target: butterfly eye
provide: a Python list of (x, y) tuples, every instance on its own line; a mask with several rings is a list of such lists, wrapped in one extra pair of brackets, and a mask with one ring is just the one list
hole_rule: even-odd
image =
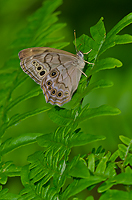
[(48, 87), (49, 86), (52, 85), (52, 81), (50, 80), (48, 81), (47, 82)]
[(56, 93), (56, 89), (53, 89), (51, 93), (53, 95), (57, 94)]
[(46, 71), (47, 70), (43, 70), (40, 72), (40, 76), (41, 76), (45, 75)]
[(77, 54), (79, 57), (84, 58), (84, 56), (82, 52), (80, 50)]
[(50, 74), (50, 75), (52, 78), (56, 77), (58, 73), (56, 72), (58, 71), (53, 70)]
[(62, 97), (63, 96), (63, 92), (61, 91), (60, 90), (57, 94), (57, 97)]

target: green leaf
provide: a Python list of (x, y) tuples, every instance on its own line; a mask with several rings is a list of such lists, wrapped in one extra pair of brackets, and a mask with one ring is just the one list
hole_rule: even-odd
[(48, 183), (51, 178), (53, 178), (54, 187), (56, 187), (55, 191), (57, 192), (57, 188), (60, 189), (64, 184), (66, 178), (65, 175), (66, 162), (65, 160), (61, 160), (60, 162), (60, 157), (59, 153), (54, 152), (52, 149), (48, 151), (47, 151), (44, 153), (39, 151), (28, 157), (28, 160), (30, 163), (29, 167), (30, 171), (30, 182), (37, 186), (38, 185), (43, 186)]
[(116, 164), (115, 163), (111, 163), (111, 162), (106, 165), (108, 165), (104, 174), (108, 179), (102, 184), (101, 185), (98, 189), (99, 194), (100, 193), (103, 193), (104, 192), (110, 188), (114, 185), (116, 185), (116, 183), (113, 177), (117, 176), (116, 175), (116, 172), (115, 167), (116, 169)]
[(110, 106), (106, 105), (103, 105), (96, 108), (91, 108), (87, 109), (87, 105), (83, 108), (83, 112), (81, 112), (76, 121), (79, 123), (85, 120), (95, 117), (100, 116), (111, 115), (115, 115), (120, 114), (120, 110), (118, 108), (114, 108)]
[(54, 188), (55, 186), (56, 190), (60, 190), (60, 188), (62, 188), (65, 183), (67, 175), (67, 170), (68, 172), (67, 167), (66, 161), (67, 160), (63, 159), (58, 163), (58, 167), (59, 173), (55, 173), (53, 180)]
[(75, 130), (75, 127), (72, 127), (71, 124), (70, 125), (63, 128), (58, 128), (54, 133), (44, 134), (44, 135), (37, 138), (37, 140), (40, 146), (46, 147), (50, 150), (51, 148), (55, 153), (59, 152), (61, 155), (62, 156), (73, 147), (75, 146), (79, 146), (86, 145), (86, 144), (100, 140), (104, 140), (105, 138), (104, 136), (94, 135), (87, 134), (82, 132), (78, 129), (79, 130)]
[(98, 192), (100, 193), (104, 192), (110, 188), (114, 185), (122, 184), (130, 186), (128, 185), (132, 185), (132, 173), (130, 173), (130, 170), (129, 172), (121, 173), (115, 176), (114, 173), (112, 178), (112, 175), (110, 179), (109, 179), (98, 188)]
[(26, 165), (22, 167), (21, 174), (21, 181), (24, 187), (30, 186), (29, 185), (29, 165)]
[(88, 144), (92, 142), (94, 142), (100, 140), (104, 140), (105, 138), (104, 136), (98, 135), (94, 135), (88, 134), (81, 132), (79, 132), (75, 134), (70, 138), (69, 139), (69, 146), (70, 148), (76, 146), (80, 146)]
[[(59, 30), (66, 26), (66, 23), (56, 23), (58, 24), (54, 24), (50, 27), (48, 27), (48, 31), (46, 32), (49, 32), (45, 35), (43, 31), (43, 34), (38, 37), (34, 42), (34, 46), (45, 46), (43, 42), (44, 41), (46, 41), (46, 43), (51, 43), (56, 41), (56, 42), (64, 39), (63, 35), (62, 37), (55, 36)], [(49, 44), (48, 46), (50, 46)]]
[(90, 176), (90, 174), (85, 161), (84, 159), (80, 158), (74, 167), (69, 171), (69, 175), (74, 176), (72, 177), (86, 178)]
[(65, 127), (61, 127), (57, 128), (57, 129), (54, 133), (44, 134), (44, 135), (39, 137), (37, 140), (40, 146), (45, 147), (46, 147), (48, 152), (51, 151), (52, 151), (52, 153), (56, 154), (58, 153), (60, 158), (64, 156), (65, 154), (66, 156), (68, 152), (69, 154), (70, 149), (69, 148), (69, 140), (68, 140), (70, 133), (72, 136), (73, 132), (71, 131), (73, 131), (71, 126), (67, 126)]
[(1, 162), (0, 165), (0, 183), (2, 184), (6, 184), (8, 177), (19, 176), (20, 176), (21, 167), (17, 167), (13, 164), (12, 163), (11, 161), (6, 161), (8, 162)]
[[(42, 186), (43, 185), (47, 183), (53, 176), (56, 172), (55, 170), (57, 170), (57, 162), (54, 161), (54, 157), (53, 152), (49, 152), (51, 153), (46, 157), (45, 156), (43, 153), (44, 152), (38, 151), (40, 152), (36, 152), (28, 157), (28, 161), (31, 163), (30, 166), (30, 178), (34, 184), (38, 182), (39, 180), (39, 184), (40, 182)], [(58, 159), (56, 156), (55, 159)]]
[(7, 110), (10, 110), (11, 109), (18, 104), (26, 100), (35, 96), (38, 96), (41, 92), (42, 94), (42, 90), (38, 87), (33, 88), (30, 92), (29, 92), (24, 95), (22, 95), (17, 98), (13, 101), (12, 100), (7, 108)]
[[(77, 39), (77, 47), (84, 53), (85, 53), (92, 49), (92, 50), (88, 56), (88, 57), (90, 61), (94, 59), (96, 60), (99, 52), (104, 42), (106, 37), (106, 33), (103, 21), (103, 18), (101, 18), (97, 24), (90, 28), (90, 32), (92, 36), (92, 38), (88, 36), (83, 34), (82, 36)], [(81, 47), (80, 45), (81, 43)]]
[(86, 73), (88, 76), (92, 75), (97, 72), (101, 70), (107, 69), (111, 69), (117, 67), (121, 67), (122, 66), (122, 62), (117, 59), (113, 58), (103, 58), (105, 59), (101, 59), (98, 61), (96, 63), (90, 71), (89, 68), (86, 72)]
[(132, 154), (130, 153), (128, 153), (124, 161), (123, 165), (126, 166), (129, 164), (132, 166)]
[(106, 153), (108, 154), (104, 156), (100, 161), (96, 169), (95, 173), (96, 175), (99, 174), (100, 175), (105, 173), (106, 167), (107, 162), (111, 154), (110, 152), (108, 153)]
[(37, 137), (41, 136), (42, 135), (44, 134), (42, 133), (25, 133), (23, 134), (22, 134), (16, 137), (10, 138), (1, 144), (1, 148), (0, 146), (1, 151), (1, 155), (3, 155), (12, 151), (24, 145), (30, 144), (36, 142)]
[(89, 60), (90, 61), (96, 58), (98, 53), (99, 45), (101, 44), (96, 44), (96, 42), (90, 37), (84, 34), (82, 35), (78, 38), (77, 38), (76, 42), (77, 44), (77, 48), (84, 53), (86, 53), (92, 49), (92, 50), (89, 54), (88, 56)]
[(46, 106), (40, 109), (38, 109), (31, 111), (21, 114), (17, 114), (13, 116), (12, 117), (9, 122), (8, 125), (8, 127), (6, 128), (8, 128), (20, 122), (21, 121), (25, 120), (25, 119), (35, 115), (39, 114), (43, 112), (45, 112), (51, 109), (51, 106), (49, 105)]
[(107, 200), (105, 199), (110, 200), (128, 200), (132, 199), (132, 191), (128, 192), (119, 190), (113, 190), (115, 189), (106, 191), (106, 193), (102, 194), (102, 196), (98, 199), (101, 200)]
[(119, 174), (113, 178), (113, 181), (117, 183), (115, 184), (121, 184), (128, 185), (132, 185), (132, 173), (126, 173), (128, 172), (123, 173), (123, 172)]
[(109, 161), (116, 162), (114, 161), (118, 158), (119, 154), (118, 150), (114, 152), (110, 158)]
[(53, 199), (54, 196), (54, 200), (57, 200), (58, 199), (58, 195), (56, 189), (52, 187), (50, 189), (50, 185), (48, 184), (43, 187), (43, 185), (39, 183), (34, 184), (30, 179), (29, 176), (29, 170), (28, 166), (24, 166), (21, 175), (22, 173), (22, 184), (26, 187), (22, 190), (21, 191), (20, 193), (21, 197), (17, 199), (20, 200), (28, 200), (26, 199), (30, 200), (34, 199), (39, 200), (44, 199), (48, 200)]
[(103, 42), (106, 37), (106, 32), (103, 21), (103, 18), (101, 18), (97, 24), (90, 28), (90, 32), (92, 37), (94, 40), (95, 41), (98, 43), (103, 43)]
[(93, 185), (101, 182), (105, 180), (106, 179), (101, 177), (95, 176), (90, 176), (90, 177), (83, 179), (78, 180), (74, 180), (66, 189), (63, 193), (61, 197), (61, 199), (67, 199), (74, 195), (75, 195), (80, 192), (87, 188), (88, 187), (92, 186)]
[(95, 158), (94, 154), (91, 153), (88, 157), (88, 169), (93, 173), (94, 173), (95, 167)]
[(120, 32), (120, 31), (131, 23), (132, 23), (132, 13), (130, 13), (127, 15), (115, 25), (112, 29), (108, 34), (109, 37), (114, 34), (116, 34)]
[(128, 166), (125, 168), (125, 172), (128, 173), (132, 174), (132, 170), (130, 166)]
[(122, 35), (118, 35), (116, 34), (120, 32), (120, 31), (131, 23), (132, 23), (132, 13), (131, 13), (126, 16), (114, 26), (111, 30), (107, 35), (106, 40), (100, 52), (100, 54), (101, 54), (109, 48), (115, 46), (117, 44), (119, 44), (132, 43), (132, 36), (128, 35), (129, 34)]
[(128, 163), (132, 163), (132, 154), (129, 153), (129, 152), (131, 149), (131, 141), (128, 147), (127, 147), (123, 144), (119, 144), (118, 146), (119, 150), (118, 150), (120, 158), (125, 161), (124, 162), (124, 164), (123, 162), (124, 166), (128, 164)]
[(121, 144), (118, 145), (119, 150), (123, 152), (124, 153), (124, 158), (126, 155), (125, 154), (127, 154), (128, 150), (128, 149), (125, 145)]
[[(55, 41), (61, 37), (59, 35), (57, 38), (51, 39), (56, 36), (55, 31), (56, 31), (64, 27), (67, 24), (61, 23), (55, 23), (58, 21), (58, 17), (56, 16), (60, 13), (59, 12), (53, 13), (56, 9), (58, 6), (62, 4), (62, 0), (53, 0), (51, 5), (50, 1), (47, 0), (46, 2), (45, 0), (41, 8), (36, 11), (32, 16), (30, 16), (28, 25), (22, 35), (23, 43), (20, 43), (20, 39), (19, 39), (14, 43), (16, 47), (16, 44), (20, 46), (21, 46), (21, 48), (25, 47), (34, 46), (46, 46), (47, 43)], [(32, 30), (32, 41), (30, 37), (30, 36)], [(28, 43), (28, 46), (27, 45)]]
[[(124, 144), (119, 145), (119, 149), (111, 156), (110, 152), (105, 155), (104, 150), (100, 147), (88, 156), (88, 166), (83, 158), (77, 156), (71, 161), (69, 161), (69, 155), (72, 147), (85, 145), (92, 142), (103, 140), (105, 136), (87, 134), (82, 132), (78, 125), (81, 122), (90, 118), (103, 115), (114, 115), (120, 113), (119, 109), (104, 105), (97, 108), (89, 108), (89, 103), (82, 108), (81, 101), (88, 93), (94, 89), (112, 86), (111, 82), (102, 80), (95, 82), (88, 86), (91, 75), (101, 70), (114, 68), (123, 65), (120, 61), (114, 58), (99, 59), (99, 55), (107, 49), (117, 44), (132, 42), (132, 36), (128, 35), (116, 35), (119, 31), (132, 22), (132, 13), (127, 16), (122, 20), (109, 32), (107, 37), (102, 17), (95, 26), (91, 27), (90, 31), (92, 38), (88, 36), (84, 35), (77, 39), (77, 46), (81, 45), (80, 47), (86, 52), (92, 48), (92, 50), (88, 56), (89, 60), (94, 60), (95, 65), (90, 65), (86, 70), (86, 74), (90, 77), (81, 79), (80, 84), (76, 93), (73, 98), (75, 103), (73, 109), (69, 110), (47, 104), (47, 106), (43, 108), (21, 114), (16, 114), (7, 119), (10, 115), (9, 110), (19, 103), (39, 94), (41, 91), (35, 88), (29, 93), (12, 100), (12, 94), (19, 85), (24, 82), (27, 76), (23, 75), (18, 67), (18, 58), (16, 58), (16, 52), (23, 48), (35, 46), (49, 46), (61, 48), (68, 44), (64, 42), (57, 42), (63, 39), (63, 36), (57, 34), (58, 30), (64, 27), (64, 23), (57, 23), (59, 12), (53, 13), (63, 0), (52, 0), (52, 5), (50, 0), (46, 0), (42, 6), (30, 17), (27, 27), (23, 30), (11, 47), (12, 56), (10, 60), (7, 64), (8, 68), (4, 68), (0, 74), (1, 82), (5, 86), (0, 92), (2, 95), (1, 105), (2, 129), (5, 130), (11, 126), (29, 117), (48, 110), (48, 114), (52, 121), (63, 127), (58, 128), (52, 133), (28, 133), (14, 138), (10, 138), (1, 144), (1, 156), (23, 145), (29, 144), (38, 141), (40, 146), (45, 147), (43, 151), (36, 152), (28, 157), (29, 165), (23, 167), (21, 173), (22, 181), (24, 188), (20, 193), (21, 197), (17, 198), (20, 200), (35, 200), (44, 199), (48, 200), (67, 199), (73, 196), (87, 188), (89, 190), (94, 187), (99, 183), (104, 182), (100, 187), (98, 191), (103, 194), (100, 199), (114, 199), (114, 194), (119, 199), (127, 199), (132, 197), (131, 193), (113, 190), (108, 189), (114, 185), (120, 184), (127, 185), (132, 185), (132, 173), (131, 166), (132, 162), (131, 147), (131, 139), (121, 136), (119, 137)], [(0, 180), (1, 184), (6, 184), (8, 176), (20, 175), (21, 168), (17, 168), (10, 162), (0, 163)], [(119, 155), (123, 160), (122, 168), (125, 172), (116, 176), (115, 167), (120, 164), (115, 162)], [(5, 189), (0, 191), (0, 198), (5, 199), (15, 199), (19, 196), (15, 196), (9, 193)], [(6, 69), (10, 70), (13, 75), (6, 73)], [(91, 196), (86, 199), (93, 200)], [(70, 175), (70, 181), (66, 182)]]
[(101, 193), (105, 192), (111, 188), (112, 186), (116, 185), (116, 183), (110, 179), (107, 180), (101, 184), (102, 185), (98, 188), (98, 192)]
[(60, 107), (56, 106), (55, 107), (49, 110), (48, 113), (49, 116), (52, 121), (57, 124), (62, 126), (66, 126), (74, 120), (75, 116), (74, 112), (72, 110), (68, 110), (63, 108), (58, 108)]
[(109, 48), (114, 46), (117, 44), (121, 44), (132, 43), (132, 36), (127, 34), (121, 35), (117, 35), (121, 30), (131, 23), (132, 23), (132, 13), (130, 13), (117, 23), (115, 27), (111, 29), (111, 30), (106, 36), (105, 26), (104, 28), (103, 18), (101, 18), (97, 24), (95, 26), (91, 27), (90, 31), (92, 36), (92, 38), (88, 37), (90, 36), (83, 35), (77, 39), (77, 47), (78, 45), (78, 48), (81, 43), (80, 50), (85, 53), (92, 49), (92, 50), (89, 55), (89, 59), (90, 61), (94, 59), (96, 60), (98, 56), (99, 56), (105, 51)]
[(18, 200), (19, 196), (20, 195), (9, 193), (8, 194), (8, 189), (6, 188), (2, 190), (2, 186), (0, 189), (0, 200)]
[(100, 145), (96, 150), (97, 151), (93, 152), (97, 157), (98, 154), (101, 159), (105, 154), (105, 149), (102, 149), (104, 148)]
[[(19, 51), (26, 48), (37, 46), (50, 46), (50, 44), (60, 48), (65, 46), (69, 43), (63, 42), (59, 42), (57, 45), (57, 41), (63, 40), (63, 36), (58, 33), (60, 29), (61, 29), (67, 24), (63, 23), (58, 23), (58, 17), (57, 15), (61, 12), (54, 12), (57, 8), (59, 6), (62, 4), (62, 0), (53, 0), (52, 3), (48, 0), (46, 0), (40, 8), (28, 18), (28, 23), (18, 35), (17, 39), (9, 46), (11, 54), (11, 55), (5, 64), (1, 71), (0, 77), (1, 75), (0, 82), (1, 80), (5, 89), (1, 88), (1, 93), (3, 97), (2, 101), (0, 103), (1, 103), (2, 117), (2, 125), (3, 123), (1, 134), (4, 134), (5, 130), (10, 127), (22, 120), (23, 120), (29, 117), (45, 111), (50, 109), (48, 108), (43, 108), (39, 109), (39, 108), (34, 111), (28, 112), (21, 114), (15, 114), (13, 117), (12, 115), (9, 121), (5, 120), (8, 119), (8, 113), (10, 109), (19, 103), (39, 94), (41, 90), (39, 89), (34, 89), (30, 92), (27, 94), (18, 97), (12, 100), (12, 94), (19, 85), (24, 82), (24, 78), (26, 81), (27, 77), (27, 76), (22, 73), (21, 74), (20, 68), (18, 56), (17, 56)], [(10, 70), (10, 73), (6, 72)], [(32, 34), (32, 38), (31, 40), (31, 36)], [(49, 107), (49, 105), (46, 106)]]
[[(109, 177), (110, 178), (115, 176), (116, 174), (116, 169), (115, 171), (116, 165), (117, 164), (113, 163), (109, 162), (111, 163), (107, 163), (107, 167), (105, 172), (105, 176)], [(109, 158), (109, 160), (110, 160), (110, 159)]]
[(123, 143), (127, 145), (127, 146), (132, 144), (132, 139), (129, 139), (129, 138), (122, 135), (120, 135), (119, 138)]

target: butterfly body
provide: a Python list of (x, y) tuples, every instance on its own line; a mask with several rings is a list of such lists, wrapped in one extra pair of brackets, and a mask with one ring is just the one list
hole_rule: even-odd
[(34, 81), (40, 85), (43, 91), (47, 103), (49, 102), (53, 105), (55, 104), (59, 106), (61, 106), (65, 103), (71, 100), (72, 96), (76, 89), (77, 89), (82, 72), (80, 70), (84, 69), (85, 63), (83, 56), (83, 53), (79, 51), (76, 55), (73, 54), (65, 51), (47, 47), (33, 47), (35, 48), (31, 48), (25, 49), (19, 52), (19, 57), (21, 61), (20, 63), (21, 67), (25, 73), (27, 73)]

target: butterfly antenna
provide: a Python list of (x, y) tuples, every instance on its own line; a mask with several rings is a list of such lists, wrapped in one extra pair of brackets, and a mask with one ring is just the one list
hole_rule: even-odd
[(75, 46), (76, 52), (78, 52), (76, 44), (76, 31), (74, 29), (74, 34), (75, 42)]

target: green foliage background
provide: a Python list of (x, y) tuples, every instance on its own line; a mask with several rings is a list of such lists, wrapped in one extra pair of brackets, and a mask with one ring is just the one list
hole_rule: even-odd
[[(108, 80), (113, 81), (114, 86), (110, 88), (95, 90), (88, 94), (84, 101), (84, 105), (90, 102), (90, 108), (99, 106), (103, 104), (107, 104), (120, 109), (122, 114), (115, 116), (107, 116), (99, 117), (87, 120), (81, 123), (80, 126), (84, 132), (87, 132), (94, 135), (102, 135), (106, 136), (106, 140), (97, 142), (81, 147), (73, 147), (72, 156), (79, 154), (83, 155), (85, 151), (90, 152), (93, 147), (97, 147), (101, 144), (105, 149), (114, 152), (119, 142), (119, 135), (124, 135), (131, 138), (132, 128), (131, 121), (132, 103), (132, 56), (131, 58), (132, 46), (130, 43), (125, 45), (119, 45), (112, 48), (105, 52), (100, 58), (111, 57), (119, 59), (123, 63), (123, 67), (111, 70), (106, 70), (95, 74), (92, 79), (91, 83), (102, 78)], [(67, 25), (53, 34), (56, 38), (59, 34), (61, 40), (64, 36), (62, 48), (70, 52), (75, 53), (75, 49), (73, 43), (74, 38), (73, 35), (73, 30), (75, 29), (78, 37), (83, 34), (89, 35), (90, 27), (96, 24), (100, 17), (104, 17), (104, 22), (106, 27), (106, 31), (109, 32), (112, 27), (120, 20), (131, 11), (132, 2), (127, 0), (125, 1), (84, 1), (86, 0), (76, 1), (64, 0), (63, 4), (56, 11), (61, 11), (59, 18), (59, 23), (67, 23)], [(0, 53), (1, 66), (3, 66), (7, 59), (12, 55), (14, 43), (23, 31), (27, 22), (27, 18), (31, 16), (36, 10), (42, 6), (42, 0), (32, 0), (34, 1), (26, 0), (9, 0), (5, 1), (0, 1), (0, 15), (1, 21), (0, 42), (1, 46)], [(53, 132), (58, 127), (57, 124), (53, 123), (46, 113), (41, 113), (41, 114), (31, 117), (21, 122), (7, 130), (3, 138), (3, 141), (11, 137), (15, 137), (24, 133), (46, 133)], [(41, 149), (36, 143), (21, 148), (8, 154), (3, 157), (3, 161), (13, 160), (14, 165), (23, 166), (28, 163), (27, 160), (27, 156)], [(11, 116), (16, 113), (23, 113), (32, 110), (32, 108), (36, 109), (42, 107), (42, 108), (46, 105), (42, 92), (40, 95), (28, 100), (17, 106), (10, 111)], [(17, 96), (17, 94), (24, 94), (37, 85), (31, 79), (27, 79), (26, 84), (22, 84), (15, 92), (13, 97)], [(21, 190), (22, 186), (19, 178), (9, 178), (8, 182), (6, 186), (10, 188), (10, 192), (18, 193)], [(132, 34), (132, 27), (131, 25), (122, 30), (120, 34), (126, 34), (124, 33)], [(27, 46), (23, 46), (23, 48), (31, 47), (29, 43)], [(66, 42), (70, 42), (70, 46), (66, 46)], [(21, 47), (23, 42), (23, 37), (21, 41)], [(18, 63), (17, 67), (20, 67), (18, 59)], [(7, 85), (6, 80), (3, 84)], [(58, 40), (58, 48), (60, 43)], [(43, 40), (40, 46), (46, 46), (42, 45)], [(52, 39), (52, 36), (48, 38)], [(51, 1), (52, 6), (52, 0)]]

